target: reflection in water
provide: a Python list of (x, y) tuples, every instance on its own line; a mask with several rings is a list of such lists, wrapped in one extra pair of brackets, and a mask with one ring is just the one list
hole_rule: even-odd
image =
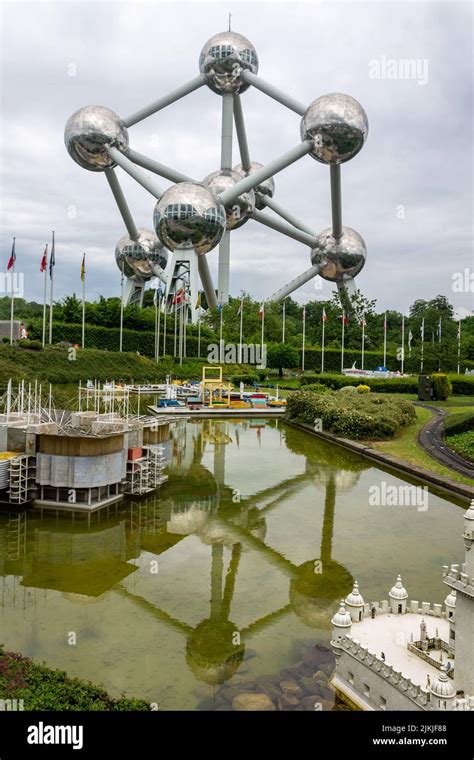
[[(83, 519), (43, 517), (35, 511), (0, 516), (0, 573), (2, 577), (2, 637), (6, 646), (46, 659), (51, 666), (69, 668), (65, 656), (51, 641), (47, 620), (50, 608), (69, 626), (70, 605), (96, 605), (86, 624), (95, 631), (97, 651), (90, 650), (70, 664), (73, 674), (108, 681), (113, 688), (124, 690), (120, 664), (106, 670), (107, 651), (120, 640), (120, 656), (125, 664), (135, 645), (144, 658), (151, 646), (157, 663), (127, 669), (125, 689), (134, 696), (155, 698), (152, 689), (169, 690), (171, 684), (180, 683), (170, 707), (177, 709), (192, 705), (190, 674), (206, 684), (220, 684), (236, 676), (243, 667), (246, 646), (251, 641), (260, 657), (262, 668), (286, 662), (294, 636), (328, 640), (331, 614), (338, 600), (353, 588), (350, 553), (342, 562), (333, 558), (336, 507), (349, 498), (359, 510), (358, 482), (369, 466), (360, 458), (275, 421), (206, 421), (176, 423), (168, 482), (153, 499), (120, 504), (94, 516), (89, 527)], [(342, 514), (337, 535), (346, 539), (345, 518)], [(114, 639), (102, 619), (102, 614), (113, 620)], [(202, 594), (202, 581), (207, 571), (207, 600)], [(128, 632), (136, 623), (135, 638), (131, 646)], [(14, 636), (15, 624), (22, 629), (18, 644)], [(371, 477), (389, 477), (371, 467)], [(315, 531), (320, 531), (319, 555), (316, 550)], [(445, 510), (456, 509), (438, 499)], [(149, 568), (158, 560), (158, 574)], [(149, 685), (150, 667), (153, 671), (153, 686)], [(44, 604), (46, 624), (40, 609)], [(453, 525), (453, 544), (457, 534)]]

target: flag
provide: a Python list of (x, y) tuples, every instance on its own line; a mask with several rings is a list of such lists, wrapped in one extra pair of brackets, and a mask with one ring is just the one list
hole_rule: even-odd
[(82, 282), (84, 283), (85, 281), (85, 258), (86, 254), (84, 252), (81, 266), (80, 277)]
[(302, 317), (303, 323), (306, 319), (306, 310), (305, 306), (303, 308)]
[(201, 291), (199, 291), (198, 294), (197, 301), (196, 299), (195, 309), (199, 309), (201, 306)]
[(438, 336), (439, 340), (441, 340), (442, 334), (442, 326), (441, 317), (439, 318), (438, 329)]
[(262, 301), (262, 303), (259, 310), (259, 317), (262, 321), (264, 317), (264, 304)]
[(343, 314), (339, 317), (345, 326), (346, 326), (349, 324), (349, 320), (347, 316), (346, 317), (345, 312), (343, 312)]
[(40, 272), (42, 273), (46, 271), (47, 266), (47, 262), (48, 244), (46, 244), (44, 252), (41, 261), (40, 268)]
[(219, 312), (222, 312), (223, 306), (223, 305), (221, 301), (219, 301), (217, 305), (217, 308)]
[(421, 340), (424, 341), (424, 319), (423, 317), (420, 328)]
[(49, 275), (52, 280), (53, 274), (53, 269), (55, 265), (55, 246), (54, 233), (53, 231), (52, 244), (50, 257), (49, 268)]
[(365, 327), (366, 325), (366, 323), (363, 315), (360, 321), (360, 325), (361, 327)]
[(160, 286), (156, 287), (158, 288), (155, 288), (153, 299), (153, 304), (156, 306), (158, 302), (159, 299), (161, 299), (163, 292)]
[(409, 330), (408, 339), (408, 346), (410, 351), (411, 349), (411, 343), (413, 338), (413, 334), (412, 334), (411, 330)]
[(181, 287), (175, 294), (172, 303), (174, 305), (180, 304), (183, 301), (184, 297), (184, 287)]
[(237, 316), (240, 316), (243, 310), (243, 299), (241, 299), (237, 314)]
[(460, 340), (461, 334), (461, 321), (458, 321), (457, 336), (458, 341)]
[(11, 254), (7, 265), (7, 271), (9, 271), (12, 267), (13, 269), (16, 260), (15, 245), (15, 236), (13, 239)]
[(325, 311), (325, 309), (323, 306), (322, 317), (322, 322), (326, 322), (328, 318)]

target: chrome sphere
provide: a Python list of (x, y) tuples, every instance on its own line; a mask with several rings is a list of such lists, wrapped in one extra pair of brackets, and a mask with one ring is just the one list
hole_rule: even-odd
[(156, 204), (154, 211), (153, 219), (156, 232), (164, 246), (172, 250), (180, 248), (194, 248), (198, 254), (204, 254), (213, 249), (220, 241), (226, 229), (226, 218), (224, 205), (210, 189), (202, 184), (190, 182), (183, 182), (174, 185), (167, 190)]
[(148, 280), (158, 275), (159, 272), (166, 267), (168, 253), (159, 240), (154, 232), (143, 228), (138, 228), (139, 237), (135, 242), (127, 235), (121, 238), (117, 244), (115, 251), (115, 257), (118, 268), (122, 271), (123, 266), (124, 275), (128, 278), (134, 278), (142, 280)]
[(241, 74), (245, 69), (255, 74), (258, 70), (258, 58), (254, 47), (247, 38), (237, 33), (229, 31), (216, 34), (207, 41), (200, 54), (199, 63), (200, 72), (206, 76), (208, 85), (216, 94), (236, 94), (244, 92), (249, 86), (242, 78)]
[[(249, 219), (255, 207), (255, 193), (251, 190), (244, 193), (232, 202), (225, 206), (227, 230), (233, 230), (239, 228)], [(231, 170), (219, 170), (210, 174), (203, 180), (203, 184), (210, 188), (215, 194), (219, 194), (224, 191), (234, 186), (242, 177), (238, 172)]]
[[(257, 209), (261, 210), (265, 208), (265, 205), (259, 196), (263, 195), (272, 198), (275, 191), (275, 185), (274, 178), (271, 177), (265, 180), (255, 188), (255, 204)], [(234, 171), (238, 173), (242, 177), (248, 176), (257, 170), (262, 168), (263, 164), (256, 162), (251, 162), (250, 167), (250, 171), (246, 173), (241, 164), (234, 167)]]
[(113, 111), (101, 106), (85, 106), (74, 113), (69, 119), (65, 128), (64, 139), (66, 147), (70, 155), (81, 167), (93, 171), (103, 171), (116, 165), (108, 154), (104, 147), (107, 143), (122, 151), (129, 147), (128, 132), (120, 117)]
[(364, 144), (368, 133), (368, 122), (366, 114), (359, 102), (350, 96), (338, 93), (334, 93), (319, 97), (311, 103), (301, 121), (301, 140), (313, 140), (313, 145), (309, 155), (324, 164), (339, 164), (351, 159), (360, 151)]
[(362, 269), (365, 263), (367, 253), (364, 241), (356, 231), (347, 227), (343, 227), (343, 236), (337, 241), (333, 236), (331, 228), (326, 229), (318, 235), (316, 246), (311, 250), (311, 264), (318, 266), (318, 273), (322, 278), (331, 282), (340, 282), (356, 276)]

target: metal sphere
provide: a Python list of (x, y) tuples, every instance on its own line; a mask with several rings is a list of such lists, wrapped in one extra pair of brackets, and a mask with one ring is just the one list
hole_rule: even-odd
[(226, 229), (226, 218), (224, 205), (210, 189), (202, 184), (190, 182), (183, 182), (174, 185), (167, 190), (156, 204), (153, 217), (156, 232), (161, 241), (167, 248), (174, 250), (180, 248), (194, 248), (198, 254), (204, 254), (213, 249), (220, 241)]
[(128, 148), (129, 141), (128, 132), (120, 117), (113, 110), (100, 106), (85, 106), (77, 111), (71, 116), (66, 124), (64, 136), (65, 145), (71, 157), (82, 167), (91, 171), (101, 171), (112, 168), (116, 165), (105, 149), (106, 143), (122, 151)]
[(247, 70), (255, 74), (258, 72), (258, 58), (254, 47), (247, 38), (237, 33), (229, 31), (216, 34), (207, 41), (200, 54), (199, 63), (200, 72), (206, 76), (208, 85), (216, 94), (238, 94), (244, 92), (249, 86), (243, 79), (241, 75), (243, 71)]
[(168, 252), (162, 245), (153, 231), (142, 228), (138, 228), (139, 235), (137, 240), (132, 240), (127, 234), (118, 241), (115, 251), (115, 257), (117, 265), (127, 278), (134, 278), (142, 280), (147, 280), (157, 276), (159, 272), (166, 267)]
[[(275, 185), (274, 178), (272, 177), (265, 180), (255, 188), (255, 204), (257, 209), (261, 210), (265, 208), (265, 204), (260, 197), (262, 195), (272, 198), (275, 191)], [(234, 171), (238, 173), (242, 177), (247, 176), (262, 168), (263, 164), (256, 162), (251, 162), (250, 167), (250, 171), (246, 173), (241, 164), (234, 167)]]
[[(251, 190), (244, 193), (232, 202), (225, 206), (227, 230), (233, 230), (239, 228), (249, 219), (255, 207), (255, 193)], [(224, 191), (233, 187), (236, 183), (242, 179), (241, 175), (237, 172), (233, 170), (219, 170), (210, 174), (203, 180), (203, 184), (210, 188), (215, 194), (219, 194)]]
[(309, 154), (318, 161), (325, 164), (339, 164), (347, 161), (354, 157), (364, 145), (368, 132), (368, 122), (366, 113), (358, 101), (350, 96), (338, 93), (334, 93), (319, 97), (309, 106), (301, 121), (301, 140), (312, 140), (314, 144)]
[(340, 282), (355, 277), (362, 269), (365, 263), (367, 253), (364, 241), (356, 231), (348, 227), (343, 227), (343, 236), (337, 241), (333, 236), (331, 228), (326, 229), (318, 235), (316, 246), (311, 250), (311, 264), (318, 266), (318, 273), (322, 278), (331, 282)]

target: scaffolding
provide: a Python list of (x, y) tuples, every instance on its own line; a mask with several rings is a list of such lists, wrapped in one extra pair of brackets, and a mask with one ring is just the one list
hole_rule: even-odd
[(6, 547), (7, 559), (13, 561), (19, 560), (21, 556), (23, 556), (26, 550), (26, 522), (26, 512), (22, 512), (10, 516), (7, 525), (7, 534)]
[(36, 457), (25, 454), (21, 454), (10, 460), (10, 479), (9, 496), (11, 504), (24, 504), (31, 500), (32, 496), (32, 492), (35, 488), (36, 478)]
[(142, 447), (147, 457), (149, 465), (149, 483), (152, 488), (156, 489), (168, 480), (168, 476), (163, 474), (166, 466), (166, 459), (164, 455), (164, 447), (160, 445), (150, 445)]

